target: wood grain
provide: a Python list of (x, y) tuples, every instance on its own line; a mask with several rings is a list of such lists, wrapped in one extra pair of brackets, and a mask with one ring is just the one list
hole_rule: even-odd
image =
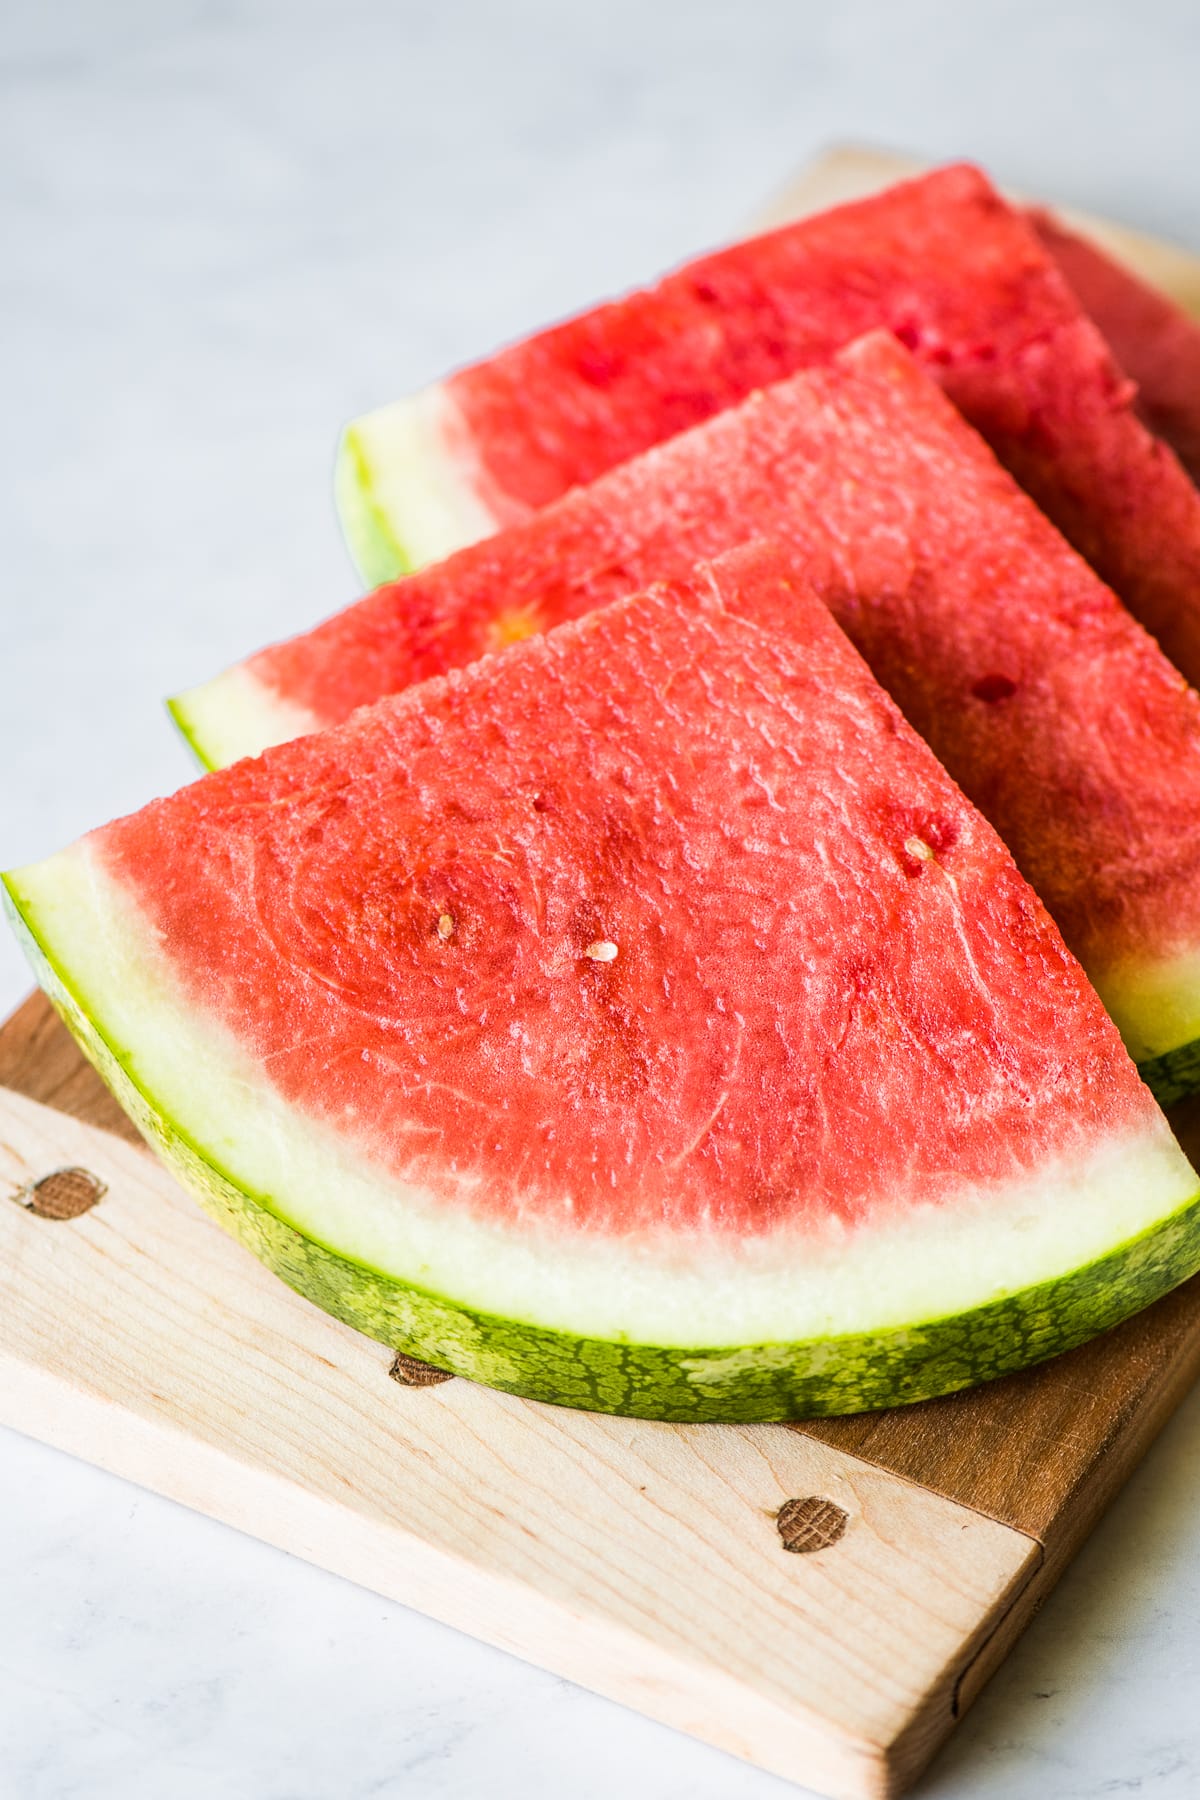
[(98, 1126), (140, 1146), (141, 1135), (81, 1053), (44, 994), (36, 989), (0, 1027), (0, 1087), (12, 1089), (84, 1122)]
[(838, 1448), (869, 1459), (1035, 1536), (1049, 1548), (1064, 1530), (1078, 1543), (1085, 1495), (1095, 1502), (1092, 1518), (1128, 1474), (1169, 1413), (1200, 1374), (1200, 1276), (1112, 1332), (1050, 1363), (974, 1390), (891, 1412), (805, 1423), (803, 1430)]
[[(146, 1150), (0, 1088), (0, 1419), (786, 1775), (839, 1796), (882, 1796), (899, 1792), (952, 1726), (963, 1678), (1039, 1572), (1042, 1551), (1032, 1539), (822, 1442), (775, 1427), (671, 1427), (537, 1406), (457, 1380), (415, 1389), (389, 1379), (390, 1353), (302, 1302), (196, 1208)], [(38, 1179), (64, 1163), (91, 1170), (107, 1189), (98, 1205), (71, 1222), (41, 1220), (19, 1203)], [(45, 1053), (55, 1034), (27, 1007), (19, 1033)], [(56, 1090), (80, 1106), (83, 1086), (59, 1058)], [(786, 1542), (801, 1515), (809, 1524), (807, 1554)], [(8, 1072), (32, 1086), (28, 1063), (12, 1068), (13, 1027), (7, 1031)], [(827, 1502), (784, 1512), (789, 1500)]]

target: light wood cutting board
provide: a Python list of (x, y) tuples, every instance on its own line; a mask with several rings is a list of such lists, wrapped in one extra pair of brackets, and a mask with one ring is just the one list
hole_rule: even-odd
[[(1200, 1277), (1106, 1337), (1040, 1368), (964, 1395), (881, 1414), (788, 1427), (674, 1427), (546, 1408), (406, 1365), (297, 1298), (198, 1210), (147, 1151), (40, 995), (0, 1027), (0, 1420), (523, 1656), (774, 1771), (838, 1797), (898, 1794), (952, 1729), (1200, 1370)], [(882, 182), (895, 165), (845, 151), (829, 158), (775, 210), (779, 217)], [(1155, 245), (1158, 263), (1140, 265), (1183, 297), (1200, 293), (1200, 263)], [(1200, 1157), (1200, 1103), (1172, 1115), (1193, 1161)], [(1131, 262), (1145, 241), (1120, 237)]]

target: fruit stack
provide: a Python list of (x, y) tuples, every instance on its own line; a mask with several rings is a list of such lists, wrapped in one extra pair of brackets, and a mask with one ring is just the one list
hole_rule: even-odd
[(209, 774), (5, 882), (11, 911), (46, 990), (131, 1114), (188, 1186), (296, 1289), (351, 1324), (439, 1367), (542, 1400), (668, 1419), (765, 1419), (878, 1407), (935, 1395), (1033, 1363), (1116, 1323), (1200, 1267), (1200, 1186), (1159, 1107), (1200, 1087), (1200, 694), (1200, 333), (1167, 302), (1049, 217), (1013, 209), (975, 168), (955, 165), (703, 258), (645, 290), (536, 335), (348, 428), (337, 489), (348, 538), (372, 592), (312, 632), (259, 652), (171, 706)]

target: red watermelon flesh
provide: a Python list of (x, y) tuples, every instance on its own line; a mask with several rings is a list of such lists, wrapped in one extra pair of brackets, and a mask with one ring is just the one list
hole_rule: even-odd
[[(473, 537), (512, 522), (653, 445), (801, 368), (827, 361), (840, 347), (873, 328), (888, 328), (904, 342), (1046, 512), (1156, 636), (1188, 677), (1200, 686), (1200, 495), (1172, 454), (1148, 432), (1134, 411), (1134, 390), (1028, 223), (974, 167), (952, 166), (698, 259), (657, 284), (531, 337), (453, 375), (438, 387), (441, 444), (428, 443), (420, 461), (444, 463), (448, 485), (472, 490), (464, 527)], [(384, 480), (364, 508), (360, 488), (373, 482), (370, 418), (350, 428), (362, 462), (346, 517), (389, 522)], [(406, 561), (372, 554), (362, 558), (374, 581), (404, 571)], [(387, 411), (380, 413), (379, 456), (388, 457)], [(467, 540), (439, 537), (438, 556)], [(403, 548), (404, 525), (392, 519), (393, 536)]]
[(1038, 1359), (1155, 1297), (1200, 1259), (1197, 1184), (1094, 993), (1004, 848), (881, 691), (805, 581), (803, 557), (751, 545), (711, 567), (358, 713), (344, 725), (210, 776), (6, 882), (46, 981), (92, 1054), (184, 1176), (290, 1281), (351, 1321), (446, 1367), (551, 1399), (670, 1417), (774, 1416), (915, 1398)]
[[(358, 716), (343, 728), (234, 767), (106, 828), (91, 841), (107, 872), (137, 898), (190, 998), (244, 1038), (290, 1102), (335, 1121), (351, 1096), (365, 1148), (396, 1170), (419, 1169), (470, 1205), (468, 1174), (487, 1167), (486, 1208), (552, 1214), (561, 1227), (626, 1231), (660, 1223), (743, 1232), (844, 1217), (1015, 1171), (1120, 1118), (1144, 1123), (1153, 1109), (1130, 1075), (1114, 1079), (1118, 1041), (1006, 852), (900, 718), (802, 579), (802, 560), (755, 546), (714, 566), (714, 599), (688, 583), (593, 614), (588, 621)], [(936, 883), (946, 930), (957, 930), (953, 881), (972, 887), (965, 949), (929, 928)], [(912, 1033), (959, 1045), (952, 1082), (941, 1058), (895, 1057), (896, 1040)], [(994, 1001), (980, 1008), (979, 992), (1022, 996), (1020, 1031)], [(1070, 1106), (1035, 1104), (1063, 1086), (1065, 1057), (1071, 1063)], [(922, 1118), (916, 1142), (887, 1120)], [(596, 944), (617, 947), (611, 962), (587, 955)], [(759, 629), (720, 619), (720, 604)]]
[[(886, 687), (1003, 836), (1115, 1012), (1138, 1058), (1160, 1055), (1191, 1039), (1190, 1012), (1164, 1026), (1159, 999), (1143, 1004), (1127, 973), (1175, 963), (1200, 947), (1200, 702), (1154, 644), (1006, 474), (941, 393), (893, 340), (879, 334), (601, 478), (525, 523), (370, 596), (307, 636), (264, 652), (216, 683), (208, 705), (219, 724), (228, 690), (253, 724), (305, 715), (311, 726), (332, 723), (360, 704), (477, 656), (512, 635), (548, 627), (755, 534), (782, 537), (804, 555), (810, 576)], [(1190, 995), (1200, 971), (1180, 977)]]
[(1137, 408), (1151, 429), (1169, 443), (1195, 481), (1200, 479), (1200, 328), (1178, 305), (1105, 253), (1094, 242), (1069, 229), (1049, 211), (1033, 208), (1027, 214), (1039, 238), (1060, 269), (1078, 300), (1102, 332), (1121, 367), (1137, 383)]

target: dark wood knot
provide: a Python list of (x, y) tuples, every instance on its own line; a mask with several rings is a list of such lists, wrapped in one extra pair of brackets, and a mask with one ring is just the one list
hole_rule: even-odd
[(434, 1386), (454, 1378), (450, 1372), (442, 1370), (402, 1352), (396, 1352), (388, 1374), (392, 1379), (405, 1386), (416, 1388)]
[(777, 1513), (776, 1522), (783, 1548), (790, 1553), (807, 1554), (831, 1547), (844, 1535), (848, 1521), (848, 1513), (833, 1501), (818, 1495), (787, 1500)]
[(77, 1167), (66, 1167), (52, 1172), (23, 1187), (16, 1196), (19, 1203), (39, 1218), (60, 1222), (76, 1219), (93, 1208), (107, 1191), (106, 1184), (88, 1170)]

